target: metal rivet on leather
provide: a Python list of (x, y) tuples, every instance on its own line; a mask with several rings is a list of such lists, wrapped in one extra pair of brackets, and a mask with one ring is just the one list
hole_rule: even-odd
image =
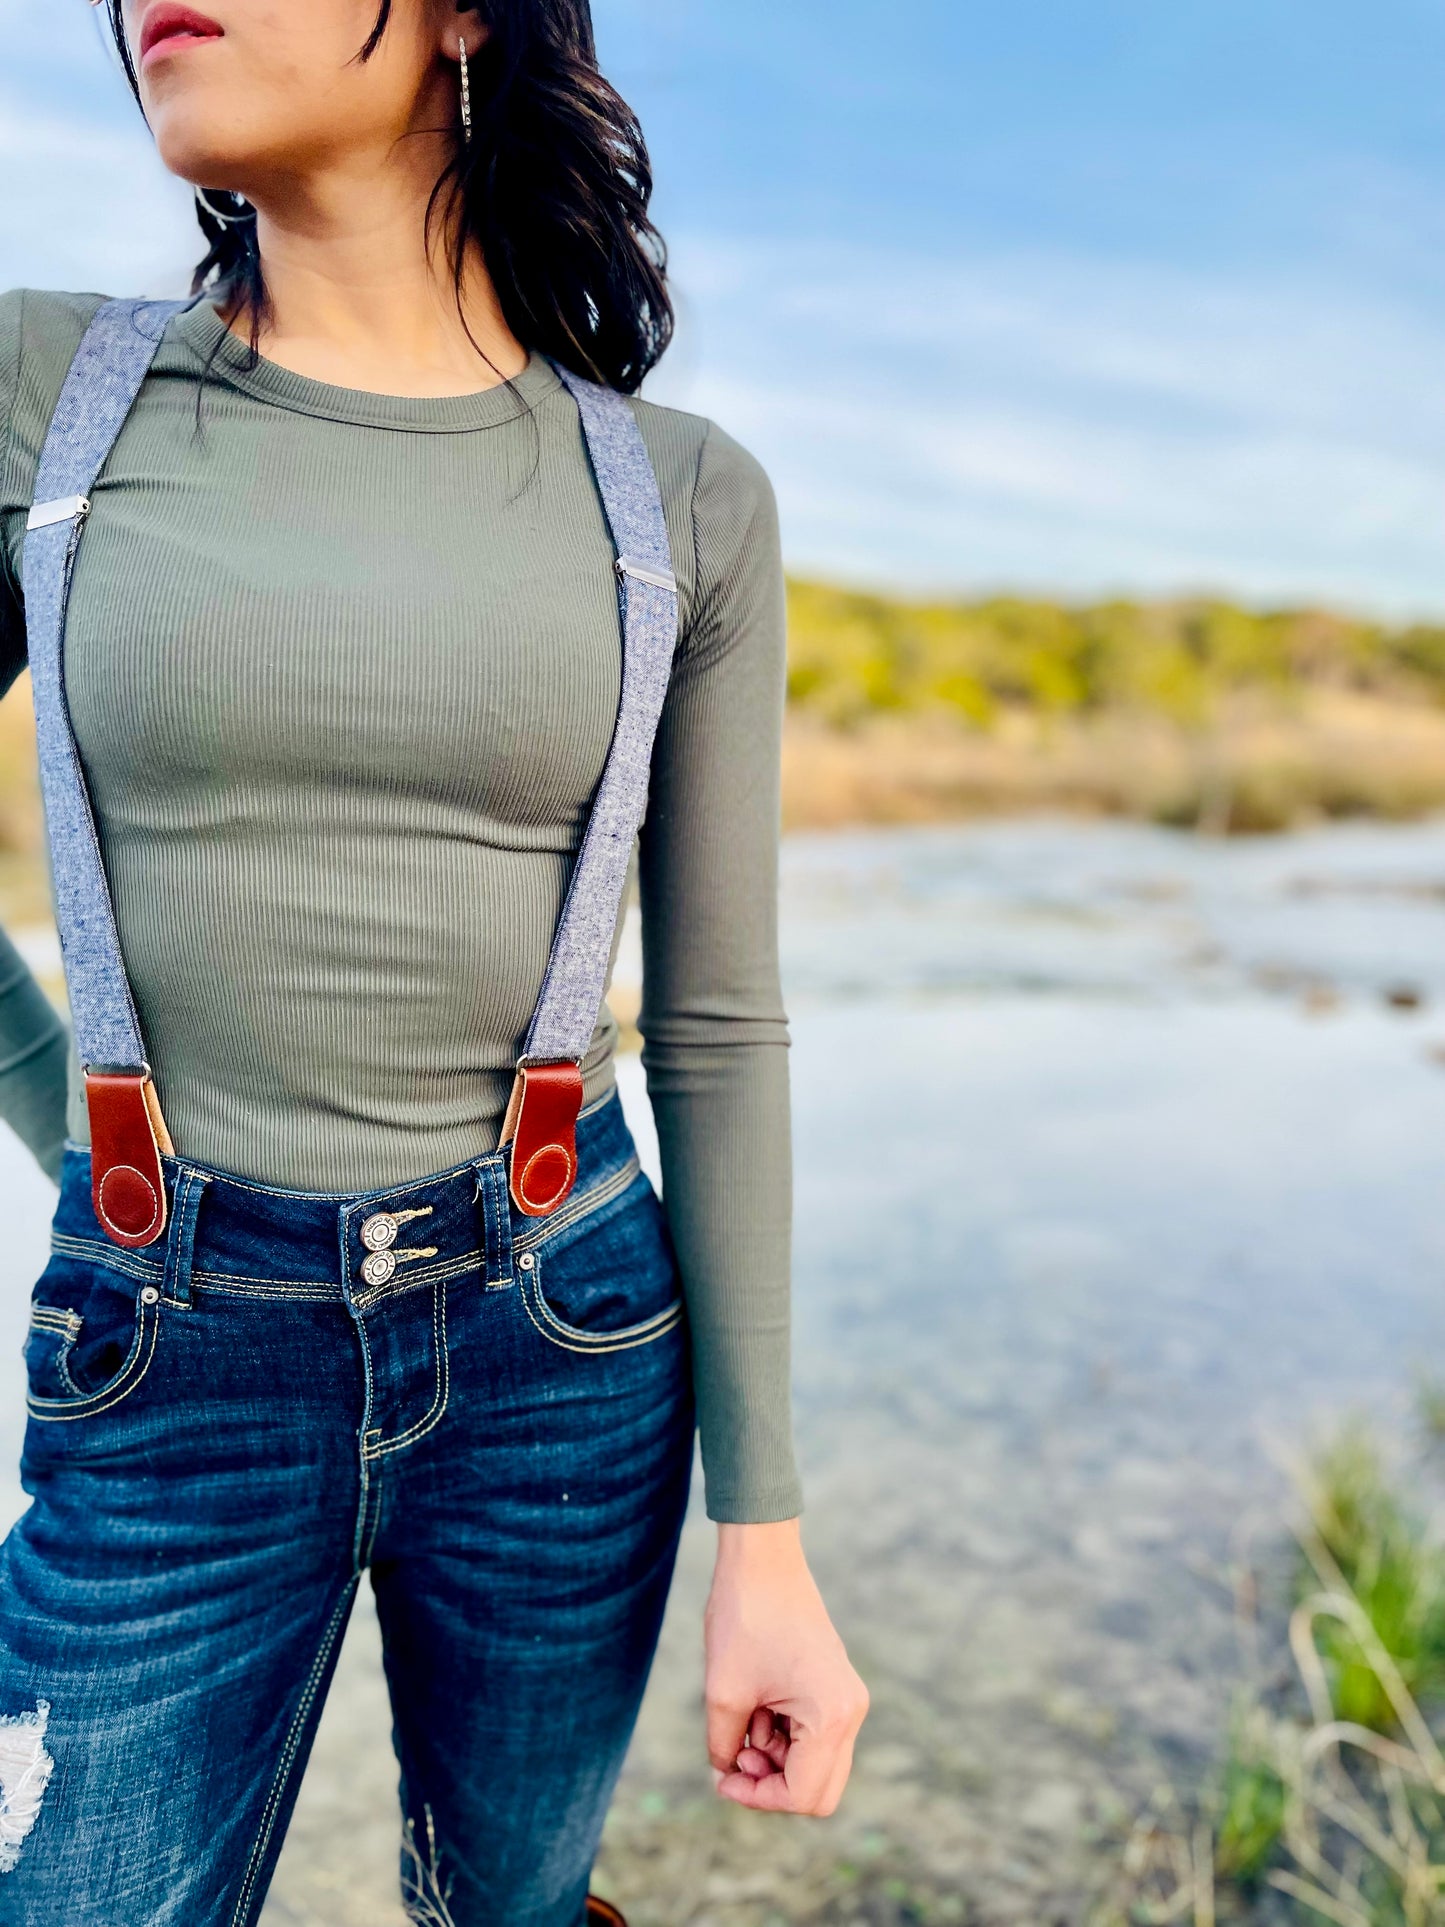
[(396, 1259), (388, 1249), (372, 1252), (363, 1262), (360, 1268), (362, 1277), (368, 1285), (377, 1286), (385, 1284), (392, 1276), (396, 1268)]
[(362, 1224), (360, 1230), (361, 1241), (370, 1252), (383, 1252), (394, 1243), (398, 1234), (398, 1224), (395, 1217), (385, 1212), (379, 1212), (367, 1218)]
[(155, 1286), (147, 1285), (142, 1290), (140, 1294), (141, 1302), (146, 1305), (153, 1305), (158, 1303), (161, 1295), (159, 1290)]

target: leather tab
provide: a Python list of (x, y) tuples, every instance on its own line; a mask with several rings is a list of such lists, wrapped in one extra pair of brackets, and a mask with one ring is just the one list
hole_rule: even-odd
[(510, 1187), (512, 1199), (522, 1214), (535, 1217), (545, 1216), (558, 1207), (572, 1190), (577, 1170), (575, 1131), (583, 1100), (583, 1082), (579, 1065), (571, 1062), (524, 1066), (518, 1070), (502, 1131), (501, 1145), (512, 1144)]
[(170, 1143), (150, 1079), (142, 1073), (86, 1072), (85, 1083), (91, 1132), (92, 1198), (95, 1215), (112, 1241), (124, 1247), (141, 1247), (155, 1242), (165, 1230), (168, 1208), (161, 1162), (161, 1142)]

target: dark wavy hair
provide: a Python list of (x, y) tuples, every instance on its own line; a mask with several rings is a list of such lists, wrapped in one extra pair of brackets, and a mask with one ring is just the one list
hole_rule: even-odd
[[(445, 219), (454, 282), (460, 297), (468, 241), (478, 243), (508, 323), (519, 340), (583, 376), (633, 393), (667, 347), (674, 327), (663, 240), (648, 216), (653, 174), (638, 118), (598, 71), (589, 0), (477, 0), (490, 35), (471, 65), (473, 139), (457, 149), (432, 191), (426, 214), (428, 228)], [(267, 304), (253, 209), (239, 197), (212, 194), (196, 211), (208, 250), (194, 272), (193, 293), (205, 287), (229, 292), (251, 319), (254, 350)], [(122, 25), (122, 0), (103, 1), (131, 90), (139, 97), (138, 81)], [(386, 33), (395, 0), (381, 0), (376, 23), (356, 59), (369, 60)]]

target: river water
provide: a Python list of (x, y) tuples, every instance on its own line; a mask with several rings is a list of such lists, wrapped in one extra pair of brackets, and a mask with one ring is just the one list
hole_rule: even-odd
[[(1282, 1536), (1288, 1456), (1355, 1406), (1405, 1426), (1417, 1377), (1445, 1367), (1445, 825), (1343, 828), (1252, 842), (1213, 842), (1130, 825), (1007, 824), (791, 839), (783, 868), (783, 949), (794, 1036), (798, 1202), (795, 1377), (812, 1559), (875, 1699), (853, 1789), (834, 1821), (798, 1827), (718, 1807), (700, 1746), (698, 1634), (710, 1531), (695, 1504), (660, 1659), (598, 1872), (638, 1927), (779, 1927), (794, 1922), (1082, 1923), (1116, 1829), (1161, 1780), (1186, 1787), (1208, 1765), (1238, 1666), (1229, 1566)], [(394, 1927), (392, 1777), (372, 1620), (358, 1615), (269, 1908), (265, 1927)], [(0, 1438), (7, 1466), (18, 1447), (21, 1387), (14, 1360), (45, 1238), (46, 1192), (8, 1145), (0, 1153), (9, 1217), (0, 1342), (9, 1375)], [(648, 1136), (638, 1065), (625, 1062), (622, 1084), (640, 1139)]]

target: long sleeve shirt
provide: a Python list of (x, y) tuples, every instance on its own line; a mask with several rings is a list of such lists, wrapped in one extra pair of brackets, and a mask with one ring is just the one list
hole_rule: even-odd
[[(251, 357), (204, 304), (175, 319), (100, 482), (77, 561), (66, 641), (67, 688), (133, 992), (164, 1113), (181, 1154), (272, 1186), (353, 1192), (403, 1182), (496, 1147), (512, 1075), (617, 713), (621, 660), (611, 548), (572, 398), (539, 356), (510, 384), (462, 397), (411, 399), (336, 388)], [(799, 1509), (788, 1413), (790, 1177), (786, 1033), (776, 962), (778, 759), (784, 672), (783, 586), (773, 494), (756, 462), (704, 419), (639, 402), (636, 415), (660, 484), (680, 593), (680, 642), (662, 719), (638, 861), (644, 959), (643, 1054), (692, 1337), (709, 1511), (720, 1520), (779, 1520)], [(0, 691), (24, 668), (21, 547), (40, 449), (65, 371), (99, 297), (28, 293), (0, 298)], [(0, 1106), (42, 1158), (54, 1162), (65, 1072), (69, 1135), (88, 1140), (79, 1068), (13, 949), (0, 948)], [(611, 1087), (616, 1027), (605, 1007), (583, 1066), (587, 1102)]]

